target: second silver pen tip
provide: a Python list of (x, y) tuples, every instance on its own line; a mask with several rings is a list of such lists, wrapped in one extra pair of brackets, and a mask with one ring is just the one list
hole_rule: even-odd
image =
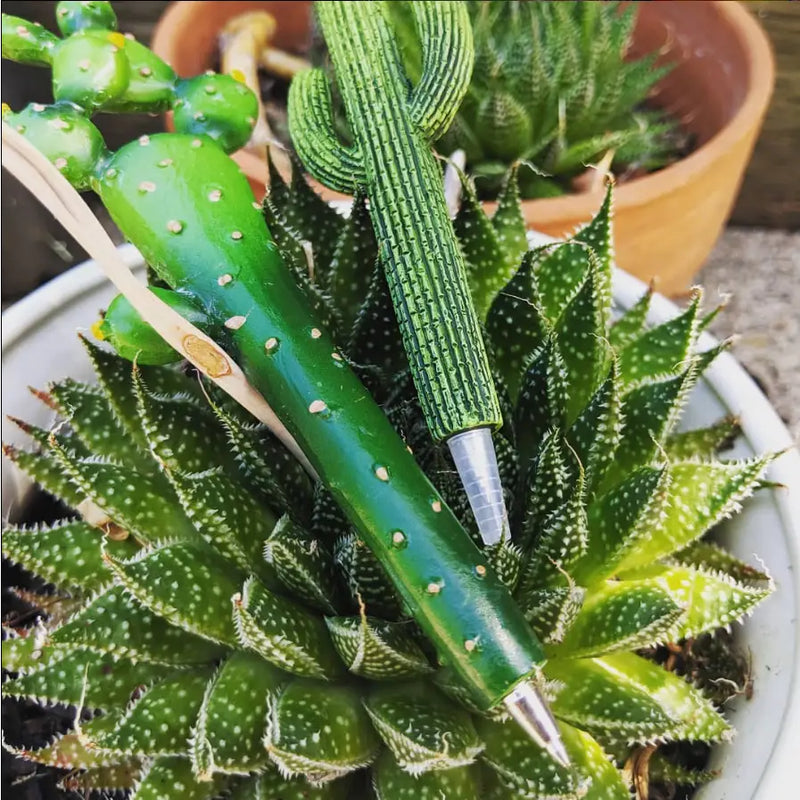
[(518, 685), (509, 695), (504, 698), (504, 702), (511, 715), (533, 740), (543, 748), (554, 761), (566, 769), (571, 763), (556, 722), (544, 699), (533, 684), (527, 681)]

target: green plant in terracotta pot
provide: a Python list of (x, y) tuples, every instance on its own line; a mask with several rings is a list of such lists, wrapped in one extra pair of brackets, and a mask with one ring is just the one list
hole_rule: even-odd
[[(486, 299), (479, 312), (504, 421), (495, 438), (512, 531), (497, 547), (483, 547), (447, 450), (431, 436), (400, 340), (365, 198), (360, 194), (347, 220), (311, 193), (298, 171), (290, 187), (276, 179), (265, 203), (255, 205), (244, 178), (223, 152), (229, 130), (222, 115), (211, 130), (161, 134), (108, 153), (89, 122), (95, 105), (68, 105), (5, 112), (3, 121), (28, 136), (76, 186), (92, 185), (153, 268), (152, 291), (226, 350), (203, 349), (187, 335), (171, 351), (124, 298), (113, 302), (96, 332), (122, 354), (86, 343), (99, 383), (59, 382), (45, 393), (64, 421), (50, 432), (24, 425), (36, 447), (6, 454), (80, 514), (53, 526), (5, 531), (4, 553), (56, 586), (35, 626), (10, 630), (3, 663), (18, 676), (4, 685), (7, 695), (101, 711), (46, 747), (21, 754), (32, 761), (68, 769), (70, 785), (89, 790), (130, 789), (135, 798), (300, 797), (627, 798), (630, 790), (622, 768), (645, 742), (725, 739), (730, 726), (699, 689), (636, 652), (713, 630), (747, 614), (772, 589), (769, 577), (698, 539), (757, 485), (770, 457), (724, 463), (714, 456), (731, 425), (677, 435), (673, 428), (690, 389), (718, 352), (696, 353), (695, 342), (704, 324), (698, 295), (681, 316), (651, 331), (643, 327), (650, 295), (616, 323), (610, 315), (612, 197), (609, 191), (593, 222), (568, 242), (528, 251), (514, 172), (506, 179), (501, 212), (489, 220), (468, 183), (456, 223), (471, 291)], [(557, 717), (571, 766), (558, 766), (488, 697), (508, 667), (480, 668), (484, 657), (505, 658), (498, 626), (528, 659), (538, 636), (547, 660), (535, 678)], [(179, 362), (189, 355), (214, 379), (232, 372), (231, 353), (287, 426), (308, 460), (302, 461), (208, 381), (186, 375)], [(652, 780), (687, 782), (705, 779), (662, 756), (651, 758)], [(128, 45), (94, 34), (93, 57), (116, 60)], [(205, 75), (197, 84), (200, 98), (225, 82)]]

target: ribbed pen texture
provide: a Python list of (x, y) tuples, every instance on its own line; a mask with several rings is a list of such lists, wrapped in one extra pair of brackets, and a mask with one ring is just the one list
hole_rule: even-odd
[(361, 150), (370, 200), (370, 213), (381, 248), (381, 255), (404, 343), (427, 422), (433, 436), (441, 440), (461, 431), (477, 427), (497, 428), (501, 423), (500, 411), (476, 315), (472, 305), (463, 258), (452, 228), (443, 192), (442, 177), (423, 130), (412, 121), (410, 91), (401, 69), (395, 39), (381, 17), (379, 3), (334, 2), (317, 5), (353, 134)]

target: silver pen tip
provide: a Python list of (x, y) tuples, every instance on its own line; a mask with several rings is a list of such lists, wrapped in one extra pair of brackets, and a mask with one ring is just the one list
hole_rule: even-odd
[(466, 493), (482, 539), (485, 545), (493, 545), (510, 536), (510, 530), (507, 512), (490, 428), (477, 428), (457, 434), (446, 440)]
[(512, 716), (533, 740), (543, 748), (554, 761), (567, 769), (571, 763), (556, 722), (544, 699), (532, 683), (523, 681), (503, 700)]

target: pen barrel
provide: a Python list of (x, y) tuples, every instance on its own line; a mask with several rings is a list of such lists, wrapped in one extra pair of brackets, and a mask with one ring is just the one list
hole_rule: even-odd
[(442, 175), (424, 131), (413, 119), (406, 80), (393, 34), (383, 19), (378, 3), (318, 3), (317, 11), (328, 46), (354, 138), (360, 152), (370, 204), (370, 214), (380, 248), (381, 259), (420, 402), (432, 435), (441, 441), (459, 432), (479, 427), (498, 428), (503, 421), (467, 279), (465, 262), (452, 227), (443, 188)]
[(125, 146), (105, 163), (94, 184), (116, 223), (166, 282), (198, 305), (217, 326), (230, 332), (232, 351), (249, 378), (291, 432), (366, 544), (375, 553), (408, 609), (436, 648), (440, 661), (452, 667), (481, 706), (491, 707), (544, 659), (541, 647), (514, 600), (407, 450), (405, 444), (312, 315), (307, 300), (282, 261), (246, 181), (234, 163), (211, 140), (176, 134), (160, 134)]

